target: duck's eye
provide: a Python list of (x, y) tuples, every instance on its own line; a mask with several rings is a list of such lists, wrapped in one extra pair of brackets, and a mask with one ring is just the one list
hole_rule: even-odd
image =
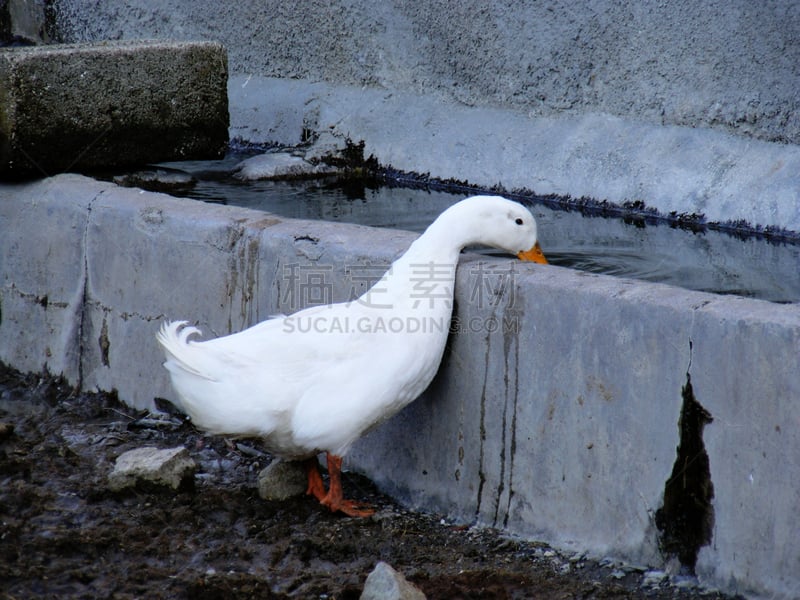
[(523, 225), (523, 219), (521, 218), (516, 218), (515, 221), (516, 224), (519, 225)]

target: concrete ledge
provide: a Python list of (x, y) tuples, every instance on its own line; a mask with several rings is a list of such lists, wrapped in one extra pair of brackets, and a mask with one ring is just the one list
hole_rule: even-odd
[[(513, 284), (498, 300), (475, 293), (483, 269), (508, 269), (509, 261), (466, 256), (459, 269), (456, 301), (458, 322), (484, 324), (453, 335), (441, 372), (423, 398), (358, 444), (348, 461), (410, 506), (443, 512), (463, 521), (484, 523), (599, 556), (615, 555), (636, 562), (661, 565), (657, 519), (676, 460), (683, 390), (690, 374), (695, 399), (711, 416), (694, 455), (707, 454), (712, 497), (711, 543), (700, 548), (697, 566), (702, 582), (732, 592), (791, 599), (800, 588), (800, 528), (796, 516), (800, 407), (800, 307), (692, 292), (671, 287), (517, 263)], [(210, 337), (238, 330), (276, 312), (298, 309), (304, 300), (291, 285), (291, 269), (301, 266), (324, 271), (332, 300), (348, 298), (354, 284), (344, 267), (386, 263), (408, 246), (412, 234), (347, 225), (289, 220), (245, 209), (208, 205), (113, 186), (72, 175), (0, 189), (15, 199), (0, 206), (0, 360), (21, 369), (60, 372), (85, 389), (117, 389), (121, 398), (139, 407), (151, 406), (153, 396), (172, 397), (153, 335), (163, 318), (192, 318)], [(486, 328), (492, 319), (510, 327)]]
[(91, 169), (156, 161), (222, 157), (228, 142), (227, 59), (225, 49), (219, 44), (207, 42), (116, 42), (0, 49), (0, 178), (44, 176), (72, 169)]

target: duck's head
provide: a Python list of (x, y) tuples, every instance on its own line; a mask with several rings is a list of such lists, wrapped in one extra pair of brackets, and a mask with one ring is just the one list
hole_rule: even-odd
[(466, 244), (476, 243), (491, 246), (508, 252), (523, 260), (531, 261), (542, 264), (548, 264), (538, 242), (536, 221), (530, 211), (519, 203), (497, 196), (475, 196), (466, 199), (450, 207), (440, 218), (444, 217), (448, 225), (463, 232)]

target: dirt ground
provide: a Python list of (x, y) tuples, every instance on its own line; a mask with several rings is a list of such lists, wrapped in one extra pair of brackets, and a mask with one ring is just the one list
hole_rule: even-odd
[[(365, 579), (378, 561), (386, 561), (424, 591), (428, 598), (725, 598), (720, 594), (695, 588), (692, 579), (658, 581), (660, 573), (560, 554), (543, 544), (509, 539), (490, 529), (454, 525), (441, 516), (409, 512), (378, 492), (368, 480), (349, 474), (343, 483), (349, 496), (374, 504), (379, 511), (368, 519), (353, 519), (327, 513), (309, 496), (282, 502), (264, 502), (256, 492), (257, 473), (269, 462), (255, 440), (235, 441), (205, 436), (178, 418), (156, 420), (126, 407), (109, 394), (77, 394), (60, 379), (19, 374), (0, 365), (0, 598), (225, 598), (359, 598)], [(107, 478), (117, 456), (128, 450), (146, 445), (168, 448), (184, 445), (200, 466), (193, 485), (176, 492), (165, 488), (138, 489), (115, 493), (108, 489)]]

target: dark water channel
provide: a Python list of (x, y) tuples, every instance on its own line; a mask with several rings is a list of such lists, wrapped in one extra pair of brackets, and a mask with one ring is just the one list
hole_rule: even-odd
[[(784, 303), (800, 302), (800, 243), (777, 242), (757, 236), (737, 236), (716, 230), (693, 231), (665, 223), (630, 223), (616, 217), (588, 216), (577, 211), (560, 210), (535, 202), (529, 205), (538, 222), (542, 247), (551, 263), (580, 270), (670, 284), (694, 290), (737, 295)], [(222, 161), (171, 163), (167, 166), (191, 174), (197, 182), (191, 188), (174, 194), (210, 202), (241, 206), (270, 212), (286, 217), (346, 222), (420, 232), (448, 206), (473, 193), (454, 193), (385, 185), (370, 187), (359, 184), (342, 185), (340, 181), (322, 180), (241, 182), (229, 174), (241, 157), (232, 156)]]

